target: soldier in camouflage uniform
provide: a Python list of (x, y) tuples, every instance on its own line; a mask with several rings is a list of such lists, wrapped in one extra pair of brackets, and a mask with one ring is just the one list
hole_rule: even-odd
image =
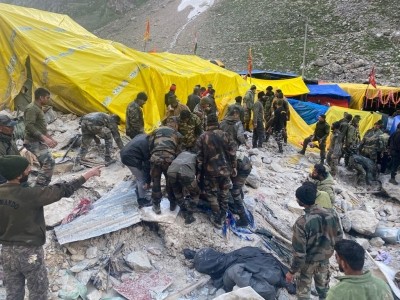
[(81, 147), (75, 161), (74, 171), (83, 169), (80, 166), (81, 160), (84, 159), (88, 152), (88, 150), (93, 139), (97, 141), (99, 137), (105, 140), (105, 159), (106, 165), (108, 165), (115, 162), (115, 160), (111, 158), (111, 150), (113, 142), (112, 139), (113, 137), (119, 149), (123, 149), (123, 144), (119, 133), (118, 126), (120, 124), (120, 120), (119, 116), (115, 115), (109, 115), (105, 113), (99, 112), (94, 112), (86, 115), (81, 118), (81, 122), (82, 142)]
[(130, 103), (126, 110), (126, 135), (132, 139), (139, 134), (144, 133), (144, 121), (142, 108), (147, 101), (148, 98), (145, 92), (140, 92), (134, 101)]
[(245, 114), (244, 117), (245, 125), (245, 129), (246, 131), (250, 131), (250, 122), (252, 114), (252, 110), (253, 110), (255, 96), (256, 90), (256, 86), (254, 85), (252, 85), (250, 89), (250, 90), (247, 91), (243, 99), (243, 106)]
[(206, 130), (206, 127), (207, 115), (210, 113), (211, 109), (210, 99), (208, 97), (204, 97), (200, 100), (199, 104), (195, 106), (194, 112), (200, 119), (202, 123), (203, 130)]
[(7, 300), (23, 300), (25, 295), (25, 281), (26, 279), (30, 300), (47, 300), (49, 283), (45, 264), (43, 247), (46, 239), (46, 226), (42, 207), (58, 201), (64, 197), (69, 197), (89, 178), (100, 175), (100, 167), (89, 170), (78, 178), (68, 182), (61, 182), (49, 187), (30, 187), (25, 184), (29, 174), (30, 168), (28, 160), (20, 156), (8, 155), (0, 158), (0, 172), (7, 179), (7, 183), (0, 185), (0, 241), (2, 245), (0, 261), (4, 271), (4, 283)]
[(261, 148), (265, 137), (264, 117), (263, 98), (265, 94), (264, 92), (259, 92), (257, 96), (259, 98), (253, 106), (253, 135), (252, 140), (253, 148)]
[(229, 134), (219, 129), (217, 116), (211, 113), (207, 118), (207, 131), (203, 133), (197, 141), (198, 153), (197, 157), (198, 181), (203, 174), (204, 178), (204, 186), (212, 211), (211, 221), (216, 228), (221, 228), (223, 219), (224, 221), (228, 207), (228, 194), (231, 187), (231, 182), (230, 177), (236, 177), (237, 173), (237, 169), (236, 152), (237, 148), (235, 143)]
[(287, 119), (286, 111), (283, 106), (283, 101), (284, 100), (280, 99), (276, 102), (276, 108), (274, 111), (273, 117), (271, 120), (271, 125), (270, 130), (272, 130), (275, 139), (278, 145), (278, 151), (279, 153), (283, 153), (283, 146), (285, 126)]
[(180, 114), (178, 124), (178, 131), (183, 135), (182, 144), (182, 150), (186, 150), (196, 152), (196, 141), (199, 136), (203, 133), (203, 129), (202, 124), (200, 118), (196, 115), (187, 110), (183, 110)]
[(341, 124), (338, 122), (336, 122), (332, 124), (332, 130), (330, 144), (327, 156), (327, 162), (331, 169), (331, 174), (334, 178), (336, 176), (338, 163), (341, 156), (342, 150), (342, 143), (343, 139), (342, 137), (342, 133), (340, 130)]
[[(183, 151), (176, 157), (169, 167), (167, 172), (168, 182), (172, 190), (170, 201), (179, 205), (184, 216), (185, 222), (187, 224), (193, 223), (196, 219), (192, 216), (199, 200), (199, 195), (200, 191), (196, 179), (196, 154), (188, 151)], [(184, 193), (185, 191), (189, 194), (185, 197)]]
[(286, 275), (286, 279), (289, 283), (293, 280), (294, 274), (300, 272), (297, 284), (297, 299), (301, 300), (310, 299), (311, 284), (313, 278), (320, 299), (325, 299), (329, 288), (329, 281), (330, 277), (329, 266), (329, 258), (333, 255), (335, 243), (342, 239), (343, 235), (339, 221), (336, 215), (330, 210), (319, 207), (315, 203), (317, 190), (315, 185), (302, 185), (296, 191), (296, 196), (298, 204), (304, 207), (305, 214), (297, 219), (293, 227), (292, 248), (293, 246), (293, 260), (289, 271)]
[(345, 162), (345, 166), (349, 166), (349, 162), (350, 156), (357, 153), (360, 142), (361, 141), (359, 129), (359, 124), (361, 117), (357, 114), (351, 121), (348, 126), (347, 132), (344, 141), (344, 147), (343, 149)]
[(245, 126), (244, 123), (244, 117), (245, 113), (243, 108), (242, 105), (242, 98), (241, 96), (237, 96), (235, 99), (235, 103), (231, 105), (228, 106), (227, 111), (225, 116), (226, 116), (230, 115), (231, 111), (236, 108), (239, 112), (240, 121), (242, 122), (243, 126)]
[(275, 95), (273, 91), (273, 87), (272, 86), (268, 86), (266, 89), (264, 107), (264, 111), (265, 121), (268, 122), (271, 117), (273, 111), (272, 108), (272, 103), (275, 97)]
[(161, 185), (161, 176), (163, 173), (166, 180), (166, 188), (170, 202), (170, 210), (174, 212), (177, 204), (174, 199), (167, 177), (167, 172), (170, 165), (180, 151), (180, 144), (183, 136), (177, 131), (178, 127), (178, 121), (176, 117), (171, 117), (166, 120), (166, 126), (162, 126), (154, 130), (151, 136), (150, 143), (151, 159), (150, 157), (151, 169), (150, 174), (152, 178), (152, 191), (153, 211), (157, 214), (161, 214), (160, 203), (162, 198)]
[(246, 140), (244, 134), (244, 129), (242, 124), (240, 120), (240, 108), (236, 107), (232, 107), (228, 112), (224, 119), (221, 121), (220, 126), (219, 126), (221, 130), (228, 133), (233, 139), (237, 146), (242, 145), (246, 145)]
[(376, 180), (377, 174), (377, 168), (375, 162), (368, 158), (361, 155), (360, 155), (355, 154), (350, 157), (349, 162), (349, 167), (355, 170), (356, 170), (357, 174), (357, 182), (356, 180), (357, 185), (363, 185), (365, 184), (370, 185), (372, 180)]
[(184, 110), (186, 110), (190, 111), (188, 107), (185, 105), (181, 104), (175, 95), (171, 95), (168, 99), (169, 106), (167, 108), (166, 115), (165, 113), (164, 121), (170, 117), (179, 117), (181, 112)]
[(360, 147), (360, 154), (366, 157), (371, 159), (376, 164), (378, 160), (378, 153), (384, 150), (385, 144), (384, 146), (384, 142), (381, 137), (383, 133), (382, 129), (380, 128), (384, 125), (383, 124), (382, 120), (380, 120), (375, 123), (373, 128), (369, 129), (365, 134), (361, 142)]
[[(20, 155), (16, 144), (13, 138), (14, 127), (17, 123), (18, 122), (11, 119), (6, 115), (0, 115), (0, 157), (6, 155)], [(6, 179), (0, 174), (0, 184), (5, 183)]]
[(188, 98), (186, 105), (190, 110), (192, 112), (194, 112), (194, 109), (198, 103), (199, 103), (201, 98), (200, 95), (200, 88), (199, 86), (195, 86), (194, 89), (193, 94), (189, 95)]
[(282, 90), (278, 89), (277, 88), (275, 95), (275, 97), (272, 102), (272, 110), (275, 111), (277, 107), (277, 104), (279, 100), (282, 100), (282, 105), (286, 113), (286, 118), (284, 126), (283, 136), (283, 140), (286, 145), (287, 141), (287, 137), (288, 139), (287, 130), (287, 121), (291, 120), (290, 119), (290, 114), (289, 103), (287, 99), (283, 94)]
[(34, 92), (35, 100), (27, 106), (24, 112), (25, 132), (25, 139), (24, 144), (25, 148), (36, 156), (40, 164), (41, 168), (39, 171), (36, 181), (36, 185), (41, 186), (47, 186), (51, 181), (54, 169), (55, 162), (48, 148), (52, 148), (56, 147), (57, 143), (50, 135), (47, 131), (47, 126), (42, 108), (43, 106), (48, 105), (50, 98), (50, 92), (43, 88), (39, 88)]

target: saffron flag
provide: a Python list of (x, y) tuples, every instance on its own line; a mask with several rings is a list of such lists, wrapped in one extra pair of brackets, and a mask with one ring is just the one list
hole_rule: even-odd
[(249, 48), (248, 58), (247, 62), (248, 66), (247, 70), (248, 68), (248, 76), (250, 76), (251, 78), (253, 64), (252, 63), (252, 55), (251, 48)]
[(373, 67), (369, 75), (369, 84), (371, 84), (374, 88), (378, 87), (376, 85), (375, 70), (375, 67)]
[(147, 42), (150, 38), (150, 24), (149, 19), (147, 19), (146, 24), (146, 26), (144, 34), (144, 41), (146, 41)]

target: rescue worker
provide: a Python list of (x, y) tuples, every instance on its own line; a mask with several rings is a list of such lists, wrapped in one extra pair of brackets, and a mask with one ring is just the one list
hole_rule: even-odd
[(168, 107), (170, 105), (169, 100), (169, 99), (171, 96), (175, 96), (176, 88), (176, 84), (171, 84), (171, 85), (168, 92), (165, 94), (164, 98), (165, 106)]
[(355, 154), (350, 157), (349, 162), (349, 167), (356, 170), (357, 174), (356, 181), (357, 185), (363, 185), (365, 184), (370, 185), (372, 180), (376, 180), (377, 174), (377, 169), (376, 165), (374, 161), (364, 156)]
[(278, 151), (279, 153), (283, 153), (283, 146), (282, 144), (284, 140), (284, 136), (285, 126), (287, 118), (286, 111), (283, 106), (283, 101), (284, 100), (280, 99), (276, 102), (276, 109), (274, 110), (273, 117), (271, 120), (271, 123), (270, 130), (273, 134), (278, 146)]
[(197, 154), (198, 182), (203, 175), (204, 177), (204, 186), (212, 211), (211, 222), (216, 227), (221, 229), (222, 223), (226, 217), (226, 213), (228, 209), (228, 195), (231, 184), (230, 176), (236, 177), (237, 173), (237, 169), (236, 152), (237, 148), (235, 143), (229, 134), (219, 129), (218, 120), (216, 114), (210, 114), (207, 118), (207, 130), (199, 138), (197, 142), (198, 153)]
[(288, 139), (287, 132), (287, 121), (291, 120), (290, 119), (290, 114), (289, 103), (286, 98), (283, 94), (282, 90), (278, 89), (277, 88), (275, 95), (275, 97), (272, 102), (272, 110), (274, 111), (277, 107), (277, 102), (278, 100), (282, 100), (284, 110), (286, 111), (286, 118), (283, 135), (283, 139), (285, 144), (287, 144), (287, 137)]
[(388, 145), (389, 151), (389, 153), (391, 157), (391, 164), (390, 168), (391, 174), (391, 180), (390, 178), (389, 182), (395, 185), (398, 185), (398, 182), (396, 180), (396, 174), (398, 169), (400, 165), (400, 123), (396, 126), (396, 130), (390, 137)]
[(361, 118), (359, 115), (355, 115), (354, 117), (349, 124), (346, 135), (345, 135), (343, 151), (344, 152), (345, 166), (347, 167), (349, 163), (349, 159), (352, 154), (356, 154), (361, 140), (360, 136), (359, 127), (359, 123)]
[[(185, 224), (191, 224), (196, 220), (193, 215), (193, 213), (196, 208), (199, 198), (200, 191), (197, 183), (196, 174), (196, 154), (189, 151), (183, 151), (175, 158), (169, 167), (167, 172), (168, 182), (172, 191), (170, 195), (172, 198), (172, 203), (177, 203), (180, 207), (185, 220)], [(183, 194), (187, 190), (188, 195)]]
[(333, 206), (335, 202), (334, 181), (334, 180), (323, 164), (315, 164), (311, 173), (310, 176), (313, 179), (318, 191), (322, 191), (327, 192), (330, 198), (332, 204)]
[(256, 102), (254, 103), (253, 108), (253, 135), (252, 140), (253, 148), (262, 148), (262, 145), (265, 137), (264, 116), (263, 102), (263, 98), (265, 94), (264, 92), (259, 92), (257, 96), (258, 98)]
[(242, 106), (242, 98), (241, 96), (237, 96), (236, 98), (235, 96), (235, 103), (228, 106), (227, 111), (225, 116), (230, 115), (230, 113), (234, 108), (238, 109), (239, 113), (240, 120), (242, 123), (244, 127), (244, 114), (245, 116), (244, 110)]
[(201, 97), (207, 97), (211, 91), (212, 88), (213, 90), (213, 86), (211, 83), (207, 85), (207, 89), (204, 89), (201, 93)]
[(146, 134), (142, 133), (137, 135), (128, 143), (122, 148), (120, 152), (121, 162), (128, 167), (136, 179), (136, 185), (135, 190), (139, 207), (151, 205), (151, 201), (146, 198), (146, 191), (150, 186), (151, 181), (150, 172), (150, 146), (149, 141), (150, 137)]
[(43, 246), (46, 240), (46, 228), (43, 207), (58, 201), (64, 197), (69, 197), (92, 176), (100, 176), (100, 167), (90, 169), (79, 177), (69, 182), (61, 182), (48, 187), (29, 187), (26, 183), (31, 169), (28, 160), (24, 157), (13, 155), (0, 156), (0, 173), (7, 179), (7, 183), (0, 185), (0, 242), (2, 246), (0, 259), (4, 273), (4, 284), (6, 291), (6, 298), (11, 300), (23, 300), (25, 295), (25, 281), (26, 279), (30, 300), (47, 300), (49, 284), (44, 258), (44, 251)]
[(342, 151), (342, 143), (343, 139), (342, 137), (342, 133), (340, 129), (342, 125), (338, 122), (334, 122), (332, 125), (332, 130), (330, 144), (327, 156), (327, 162), (330, 167), (332, 176), (335, 177), (337, 173), (337, 168)]
[(340, 127), (339, 129), (341, 134), (342, 140), (343, 143), (346, 137), (350, 122), (352, 121), (353, 117), (352, 115), (346, 112), (345, 111), (343, 119), (339, 120)]
[(180, 114), (178, 122), (178, 131), (183, 135), (181, 148), (189, 151), (196, 152), (196, 141), (199, 136), (203, 133), (203, 129), (202, 124), (200, 118), (196, 115), (187, 110), (183, 110)]
[[(267, 123), (271, 117), (273, 112), (272, 107), (272, 103), (275, 97), (275, 93), (273, 92), (273, 88), (272, 86), (268, 86), (266, 89), (264, 107), (264, 114), (265, 122)], [(268, 128), (265, 129), (268, 130)]]
[(50, 92), (43, 88), (37, 88), (34, 93), (35, 100), (27, 106), (24, 112), (25, 132), (25, 137), (24, 144), (25, 148), (36, 156), (41, 168), (38, 173), (36, 180), (36, 185), (41, 186), (47, 186), (51, 181), (54, 169), (55, 162), (48, 148), (53, 148), (57, 146), (58, 142), (53, 139), (47, 131), (47, 125), (42, 108), (50, 103)]
[(314, 134), (306, 138), (303, 142), (303, 149), (297, 153), (304, 155), (307, 147), (311, 142), (318, 141), (319, 145), (320, 153), (320, 163), (323, 164), (325, 159), (326, 149), (325, 151), (326, 145), (326, 140), (329, 135), (330, 131), (330, 126), (326, 121), (326, 116), (323, 114), (319, 116), (319, 117), (315, 127)]
[(161, 175), (163, 174), (166, 180), (166, 189), (170, 203), (170, 211), (175, 211), (177, 203), (173, 201), (172, 191), (169, 185), (167, 174), (168, 168), (180, 151), (180, 143), (183, 136), (177, 131), (178, 127), (178, 121), (176, 117), (171, 117), (166, 120), (166, 125), (160, 127), (154, 130), (151, 136), (150, 144), (151, 158), (150, 157), (151, 169), (150, 173), (152, 180), (152, 193), (153, 211), (157, 214), (161, 214), (161, 210), (160, 205), (162, 197), (161, 186)]
[(203, 130), (206, 130), (206, 125), (207, 115), (210, 113), (211, 109), (210, 100), (208, 97), (204, 97), (200, 100), (199, 104), (195, 106), (194, 112), (200, 119), (202, 123)]
[(187, 110), (189, 111), (189, 108), (185, 105), (181, 104), (175, 95), (173, 95), (168, 98), (168, 100), (169, 106), (168, 106), (165, 117), (164, 116), (164, 121), (170, 117), (179, 117), (182, 110)]
[[(6, 155), (20, 155), (16, 144), (13, 137), (14, 127), (17, 123), (17, 121), (15, 121), (10, 118), (6, 115), (2, 114), (0, 114), (0, 157)], [(5, 183), (7, 180), (0, 174), (0, 184)]]
[(292, 282), (295, 274), (300, 272), (297, 284), (297, 300), (310, 299), (312, 279), (314, 279), (316, 289), (320, 299), (325, 299), (329, 288), (330, 273), (329, 270), (329, 258), (333, 255), (335, 243), (342, 239), (343, 235), (339, 221), (336, 215), (333, 211), (322, 208), (315, 204), (317, 190), (316, 186), (306, 185), (302, 185), (296, 191), (296, 198), (299, 205), (304, 207), (304, 214), (297, 219), (293, 227), (292, 248), (293, 246), (293, 259), (289, 270), (286, 276), (287, 282)]
[(384, 150), (384, 143), (381, 136), (384, 132), (380, 129), (383, 125), (382, 119), (374, 123), (374, 127), (368, 130), (365, 134), (360, 144), (359, 151), (360, 149), (360, 154), (366, 157), (371, 159), (377, 165), (378, 157), (378, 153)]
[(80, 165), (82, 160), (84, 160), (88, 152), (92, 139), (98, 142), (99, 138), (104, 139), (105, 143), (105, 164), (109, 165), (117, 161), (111, 157), (111, 151), (114, 139), (119, 149), (123, 148), (123, 144), (119, 133), (118, 126), (120, 123), (120, 118), (116, 115), (111, 115), (101, 112), (94, 112), (83, 116), (80, 120), (82, 136), (82, 143), (78, 154), (75, 160), (74, 171), (78, 171), (84, 168)]
[(253, 84), (249, 90), (248, 90), (243, 98), (243, 106), (245, 114), (244, 118), (245, 120), (245, 129), (246, 131), (250, 131), (250, 122), (252, 115), (253, 106), (254, 106), (255, 95), (257, 87), (254, 85)]
[(132, 139), (139, 134), (144, 133), (144, 122), (143, 113), (142, 109), (148, 98), (146, 93), (141, 92), (137, 95), (136, 99), (129, 104), (126, 110), (126, 135)]
[(227, 114), (220, 124), (220, 129), (229, 134), (233, 139), (237, 146), (237, 147), (241, 145), (246, 145), (246, 140), (244, 134), (244, 129), (242, 124), (240, 120), (240, 108), (238, 107), (232, 107), (227, 113)]
[(199, 103), (201, 98), (200, 97), (200, 87), (196, 86), (194, 89), (192, 94), (188, 96), (188, 99), (186, 105), (192, 113), (194, 110), (194, 109), (198, 103)]
[(208, 113), (214, 113), (218, 116), (219, 113), (218, 110), (215, 99), (215, 92), (217, 92), (213, 89), (211, 89), (206, 97), (210, 100), (210, 112)]

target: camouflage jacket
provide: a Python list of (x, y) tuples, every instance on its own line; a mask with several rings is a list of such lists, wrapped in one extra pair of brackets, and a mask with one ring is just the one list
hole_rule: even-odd
[(135, 136), (139, 134), (144, 133), (144, 121), (142, 108), (138, 105), (136, 101), (132, 101), (129, 105), (126, 110), (126, 135), (130, 137), (131, 139), (135, 137)]
[(345, 138), (345, 146), (348, 148), (357, 148), (359, 144), (361, 139), (360, 137), (360, 133), (358, 127), (351, 123), (350, 123), (348, 127), (347, 132)]
[(243, 98), (243, 106), (245, 109), (249, 109), (252, 110), (254, 105), (254, 102), (255, 94), (252, 90), (248, 90)]
[(331, 135), (330, 143), (329, 148), (329, 153), (331, 153), (333, 157), (335, 157), (337, 158), (341, 156), (342, 148), (342, 143), (343, 139), (342, 138), (342, 134), (340, 130), (334, 130)]
[(342, 239), (343, 234), (337, 215), (330, 211), (322, 208), (315, 204), (313, 206), (305, 208), (305, 214), (297, 219), (293, 227), (292, 248), (293, 246), (293, 260), (291, 264), (290, 272), (293, 274), (298, 272), (306, 263), (326, 261), (331, 257), (334, 251), (334, 246), (336, 242)]
[(0, 156), (9, 155), (20, 155), (16, 144), (12, 137), (4, 134), (2, 133), (0, 133)]
[(174, 129), (167, 126), (161, 126), (154, 130), (150, 137), (150, 150), (152, 156), (156, 155), (157, 156), (161, 155), (162, 156), (164, 152), (168, 153), (172, 156), (175, 157), (179, 154), (180, 150), (180, 144), (182, 139), (182, 135)]
[(36, 142), (41, 141), (41, 136), (47, 134), (47, 125), (44, 114), (41, 107), (34, 102), (31, 102), (26, 108), (24, 112), (25, 134), (25, 140), (28, 142)]
[(316, 126), (314, 132), (314, 138), (318, 139), (319, 140), (326, 141), (327, 137), (329, 136), (330, 130), (330, 126), (326, 121), (322, 122), (318, 121), (316, 124)]
[(243, 125), (240, 121), (233, 118), (234, 117), (228, 116), (230, 117), (225, 117), (220, 124), (220, 129), (229, 134), (236, 144), (238, 146), (246, 143), (246, 140), (244, 134), (244, 130)]
[(192, 94), (188, 96), (188, 99), (186, 105), (188, 107), (191, 112), (193, 112), (197, 104), (199, 104), (200, 100), (200, 96), (196, 94)]
[(179, 117), (181, 112), (181, 111), (185, 110), (189, 110), (189, 108), (187, 106), (180, 103), (179, 102), (176, 108), (175, 108), (170, 105), (167, 108), (166, 114), (165, 115), (164, 120), (170, 117), (174, 117), (172, 116)]
[(81, 119), (82, 130), (82, 134), (85, 134), (85, 130), (91, 132), (90, 128), (93, 126), (94, 127), (105, 127), (109, 128), (116, 143), (121, 150), (123, 148), (123, 144), (120, 135), (117, 123), (111, 121), (109, 115), (105, 113), (99, 112), (94, 112), (83, 116)]
[(256, 101), (253, 107), (253, 124), (256, 125), (257, 125), (257, 122), (263, 122), (264, 118), (264, 111), (263, 104), (260, 99), (259, 101)]
[(197, 115), (193, 114), (192, 114), (187, 122), (183, 122), (179, 120), (178, 125), (178, 129), (179, 133), (181, 133), (183, 137), (182, 140), (182, 147), (186, 149), (192, 148), (196, 145), (196, 141), (199, 136), (203, 133), (203, 128), (202, 123), (200, 119)]
[(383, 133), (380, 129), (370, 128), (365, 134), (361, 142), (362, 148), (362, 152), (367, 153), (378, 152), (383, 150), (385, 145), (383, 140), (381, 137)]
[(338, 122), (340, 122), (340, 126), (339, 130), (341, 134), (342, 140), (343, 141), (345, 140), (349, 127), (350, 124), (348, 120), (347, 119), (343, 119)]
[(236, 144), (229, 135), (229, 134), (215, 127), (212, 127), (202, 134), (197, 141), (198, 154), (197, 155), (198, 171), (206, 176), (217, 177), (222, 177), (220, 176), (229, 177), (231, 174), (232, 168), (236, 168), (237, 161), (236, 160), (236, 152), (237, 148)]
[(196, 175), (196, 154), (191, 152), (185, 151), (183, 151), (177, 156), (171, 164), (168, 169), (168, 174), (174, 173), (178, 173), (179, 174), (183, 177), (195, 179)]
[[(288, 120), (290, 120), (290, 114), (289, 103), (286, 97), (280, 99), (284, 100), (283, 101), (283, 107), (286, 112), (287, 121)], [(277, 107), (277, 100), (278, 102), (279, 98), (275, 97), (272, 102), (272, 103), (271, 107), (273, 111), (275, 111)]]
[(269, 120), (273, 111), (272, 108), (272, 103), (274, 98), (274, 94), (272, 91), (270, 94), (266, 94), (265, 99), (266, 97), (264, 104), (264, 112), (266, 123)]
[(232, 110), (236, 108), (238, 111), (239, 109), (240, 116), (240, 120), (243, 124), (244, 122), (244, 110), (242, 106), (236, 103), (235, 104), (229, 105), (227, 109), (226, 115), (224, 116), (228, 116)]
[(201, 103), (197, 104), (194, 110), (194, 113), (200, 118), (202, 125), (204, 131), (206, 128), (207, 116), (208, 112), (204, 110), (200, 104)]

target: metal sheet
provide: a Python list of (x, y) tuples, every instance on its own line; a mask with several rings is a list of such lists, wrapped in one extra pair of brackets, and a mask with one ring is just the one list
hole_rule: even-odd
[(55, 228), (55, 233), (60, 244), (64, 244), (80, 240), (84, 240), (122, 229), (128, 227), (141, 221), (140, 213), (139, 211), (134, 188), (135, 184), (130, 181), (124, 181), (116, 186), (107, 194), (102, 197), (93, 204), (93, 208), (88, 214), (79, 217), (70, 223), (59, 226)]

